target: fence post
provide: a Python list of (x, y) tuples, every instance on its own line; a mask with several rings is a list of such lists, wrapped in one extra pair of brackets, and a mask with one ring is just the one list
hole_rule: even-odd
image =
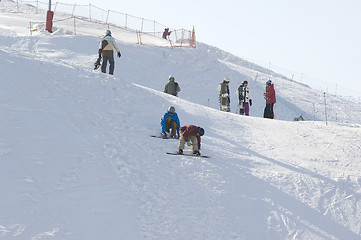
[(196, 43), (195, 30), (193, 25), (192, 35), (191, 44), (192, 49), (193, 48), (196, 48)]
[(108, 10), (106, 20), (106, 24), (108, 24), (108, 22), (109, 14), (110, 10)]
[(141, 45), (143, 44), (141, 38), (141, 32), (140, 31), (136, 31), (137, 35), (138, 44)]
[(56, 2), (54, 9), (54, 14), (55, 14), (58, 2)]
[(127, 28), (127, 24), (128, 14), (126, 14), (125, 19), (125, 28)]
[(76, 18), (74, 16), (74, 35), (76, 35)]
[(313, 103), (314, 119), (315, 122), (316, 120), (316, 116), (315, 103)]
[(91, 4), (89, 4), (89, 17), (90, 21), (92, 21), (91, 16)]
[(327, 118), (327, 114), (326, 101), (326, 92), (324, 92), (324, 96), (325, 110), (325, 117), (326, 125), (328, 125)]
[(73, 9), (72, 13), (72, 17), (74, 17), (75, 7), (76, 9), (76, 5), (75, 3)]
[(157, 22), (153, 21), (154, 35), (155, 37), (156, 35), (156, 31), (155, 33), (156, 26), (155, 28), (156, 23)]

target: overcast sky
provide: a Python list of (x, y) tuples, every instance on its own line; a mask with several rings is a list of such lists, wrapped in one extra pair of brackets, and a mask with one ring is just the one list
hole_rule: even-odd
[(190, 0), (175, 1), (155, 0), (123, 0), (119, 1), (111, 0), (58, 0), (65, 3), (92, 4), (106, 10), (109, 9), (153, 20), (176, 29), (183, 28), (191, 30), (194, 25), (197, 41), (211, 45), (272, 69), (278, 72), (283, 71), (291, 78), (294, 72), (294, 81), (317, 81), (323, 83), (328, 83), (328, 92), (333, 93), (340, 93), (361, 96), (361, 0), (226, 0), (222, 1)]

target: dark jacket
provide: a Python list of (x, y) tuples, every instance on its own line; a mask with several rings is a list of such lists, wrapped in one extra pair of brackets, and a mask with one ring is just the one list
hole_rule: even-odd
[(164, 92), (172, 95), (177, 96), (178, 92), (180, 92), (180, 88), (177, 82), (171, 81), (169, 81), (165, 86)]
[(183, 126), (180, 128), (180, 132), (183, 132), (183, 137), (186, 142), (190, 141), (189, 140), (189, 136), (195, 136), (197, 139), (198, 145), (198, 149), (201, 149), (201, 139), (199, 133), (198, 135), (198, 131), (199, 127), (192, 125), (185, 125), (187, 126)]

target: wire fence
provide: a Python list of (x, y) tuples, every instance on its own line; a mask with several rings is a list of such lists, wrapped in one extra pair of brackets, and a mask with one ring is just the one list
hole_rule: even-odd
[(361, 91), (358, 89), (347, 87), (342, 83), (338, 83), (327, 81), (322, 80), (304, 73), (291, 70), (280, 67), (265, 61), (261, 61), (261, 60), (243, 57), (245, 59), (251, 62), (254, 62), (264, 67), (264, 68), (282, 75), (288, 79), (302, 84), (305, 84), (315, 89), (325, 92), (330, 95), (338, 96), (346, 100), (358, 103), (361, 103)]
[[(133, 38), (137, 39), (136, 43), (141, 44), (152, 45), (155, 39), (150, 39), (149, 36), (166, 41), (166, 45), (173, 47), (196, 47), (196, 41), (194, 27), (192, 30), (180, 29), (173, 29), (154, 20), (147, 19), (111, 10), (104, 10), (92, 4), (87, 5), (71, 4), (57, 2), (51, 5), (54, 13), (54, 26), (60, 22), (72, 22), (72, 25), (66, 24), (73, 33), (76, 34), (79, 27), (86, 22), (108, 27), (117, 28), (133, 34)], [(22, 6), (29, 5), (33, 6), (35, 10), (35, 13), (43, 13), (48, 7), (48, 3), (37, 0), (29, 1), (17, 0), (16, 3), (18, 12), (20, 11)], [(163, 33), (167, 27), (172, 33), (165, 39), (163, 37)], [(30, 25), (32, 27), (36, 24), (45, 24), (45, 22), (31, 22)], [(30, 35), (35, 29), (30, 28)]]

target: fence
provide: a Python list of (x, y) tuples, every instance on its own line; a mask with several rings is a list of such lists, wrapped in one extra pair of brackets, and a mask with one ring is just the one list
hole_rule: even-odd
[(338, 83), (329, 81), (325, 81), (315, 77), (293, 70), (286, 69), (282, 67), (274, 65), (269, 62), (263, 61), (258, 59), (243, 57), (242, 58), (250, 62), (256, 63), (257, 65), (261, 66), (265, 69), (283, 76), (288, 79), (302, 84), (305, 84), (315, 89), (319, 90), (328, 94), (340, 97), (346, 100), (358, 103), (361, 103), (361, 93), (360, 89), (348, 87), (341, 82)]
[[(165, 41), (162, 38), (164, 29), (169, 27), (156, 21), (138, 17), (110, 10), (105, 10), (91, 4), (87, 5), (69, 4), (57, 2), (51, 6), (54, 12), (54, 25), (60, 22), (73, 22), (72, 26), (66, 23), (66, 26), (71, 27), (75, 35), (80, 24), (87, 22), (95, 24), (119, 29), (133, 34), (137, 40), (137, 44), (154, 44), (152, 40), (148, 37), (150, 36)], [(196, 48), (196, 42), (194, 26), (192, 30), (180, 29), (169, 29), (173, 32), (167, 39), (167, 44), (172, 47), (189, 47)], [(36, 13), (40, 13), (48, 8), (48, 3), (42, 2), (38, 0), (28, 1), (17, 0), (16, 3), (18, 13), (22, 5), (20, 4), (28, 4), (34, 6)], [(35, 24), (42, 24), (46, 22), (30, 22), (31, 27)], [(34, 29), (30, 28), (30, 34)]]

